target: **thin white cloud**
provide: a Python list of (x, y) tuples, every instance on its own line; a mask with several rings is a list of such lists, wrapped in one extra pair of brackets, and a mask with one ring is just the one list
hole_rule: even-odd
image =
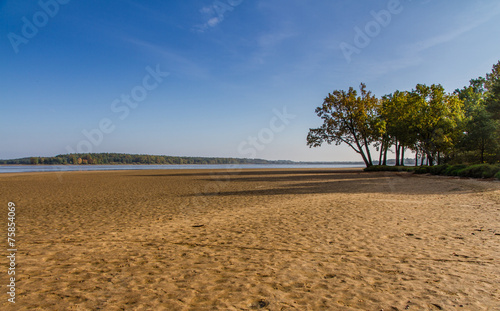
[(165, 66), (172, 66), (169, 68), (165, 68), (165, 70), (172, 71), (176, 71), (182, 75), (204, 79), (210, 78), (207, 70), (201, 67), (197, 64), (185, 57), (178, 54), (163, 46), (154, 43), (143, 41), (135, 38), (125, 37), (124, 36), (123, 40), (141, 49), (146, 53), (154, 54), (159, 56), (165, 59)]
[[(472, 22), (455, 29), (420, 41), (405, 45), (399, 48), (398, 57), (385, 61), (372, 62), (364, 65), (370, 69), (366, 73), (373, 76), (378, 76), (401, 70), (408, 68), (415, 67), (422, 64), (425, 61), (419, 53), (432, 48), (450, 42), (458, 38), (464, 34), (486, 23), (499, 14), (500, 14), (500, 5), (494, 5), (494, 7), (485, 8), (481, 11), (474, 12), (481, 18), (475, 18)], [(462, 17), (457, 17), (457, 20), (462, 21), (466, 19)], [(472, 17), (468, 16), (469, 20)]]
[(258, 43), (261, 48), (269, 48), (278, 45), (284, 41), (297, 35), (297, 34), (292, 32), (286, 31), (280, 31), (272, 33), (267, 33), (260, 36), (257, 40)]
[(214, 27), (222, 21), (222, 19), (217, 17), (213, 17), (215, 18), (212, 18), (207, 21), (207, 25), (211, 27)]
[(251, 58), (252, 64), (257, 65), (262, 65), (266, 63), (266, 59), (276, 54), (279, 47), (282, 44), (287, 40), (291, 39), (297, 36), (297, 33), (291, 31), (286, 29), (281, 29), (276, 31), (262, 34), (255, 39), (256, 44), (257, 42), (257, 47)]
[[(420, 41), (410, 45), (408, 48), (410, 50), (415, 50), (416, 52), (420, 52), (426, 50), (435, 46), (449, 42), (474, 29), (489, 21), (494, 17), (500, 13), (500, 5), (496, 5), (495, 7), (488, 10), (486, 14), (479, 18), (475, 20), (471, 23), (449, 32), (438, 35), (425, 40)], [(485, 12), (480, 12), (483, 14)]]
[(202, 7), (204, 8), (200, 9), (200, 13), (205, 14), (214, 14), (214, 11), (212, 7), (208, 6), (209, 7)]

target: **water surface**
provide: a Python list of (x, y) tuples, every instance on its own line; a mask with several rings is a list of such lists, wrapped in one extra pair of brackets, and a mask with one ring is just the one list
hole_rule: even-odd
[(340, 168), (363, 167), (365, 166), (361, 164), (245, 164), (232, 165), (226, 164), (228, 165), (0, 165), (0, 173), (12, 173), (35, 172), (55, 172), (60, 171), (64, 172), (69, 171), (100, 171), (123, 170), (153, 170), (176, 169), (268, 169), (281, 168), (285, 169), (304, 168), (309, 168), (313, 169), (322, 168)]

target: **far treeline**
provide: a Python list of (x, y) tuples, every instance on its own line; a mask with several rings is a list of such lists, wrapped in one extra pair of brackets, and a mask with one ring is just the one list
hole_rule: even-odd
[[(386, 165), (389, 151), (395, 154), (395, 166), (404, 166), (405, 151), (411, 150), (416, 153), (414, 166), (449, 164), (480, 164), (485, 163), (496, 164), (500, 163), (500, 60), (486, 76), (470, 80), (471, 84), (448, 94), (440, 84), (428, 86), (420, 83), (411, 91), (398, 91), (378, 98), (366, 89), (365, 84), (361, 83), (359, 93), (351, 86), (348, 91), (336, 90), (325, 98), (322, 106), (316, 108), (316, 113), (323, 121), (322, 127), (310, 129), (307, 139), (308, 146), (317, 147), (325, 143), (338, 145), (345, 143), (360, 155), (368, 168), (375, 164)], [(374, 146), (377, 154), (373, 155)]]
[(196, 157), (183, 157), (167, 156), (145, 155), (124, 154), (116, 153), (92, 153), (90, 154), (72, 154), (58, 155), (54, 157), (35, 157), (7, 160), (0, 160), (0, 164), (30, 164), (35, 165), (39, 164), (48, 165), (65, 165), (70, 164), (74, 165), (121, 164), (271, 164), (286, 164), (292, 161), (270, 161), (259, 159), (218, 158)]

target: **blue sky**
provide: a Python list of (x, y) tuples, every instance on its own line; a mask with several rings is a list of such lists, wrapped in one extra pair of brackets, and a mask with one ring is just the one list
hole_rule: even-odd
[[(378, 96), (401, 90), (410, 90), (418, 83), (440, 83), (450, 92), (467, 84), (470, 79), (485, 75), (500, 58), (500, 1), (441, 0), (327, 1), (284, 0), (102, 1), (52, 0), (30, 1), (0, 0), (0, 83), (2, 92), (0, 120), (0, 159), (30, 156), (51, 156), (74, 151), (115, 152), (191, 156), (250, 157), (304, 161), (360, 161), (359, 157), (345, 146), (327, 146), (310, 150), (306, 145), (307, 130), (322, 123), (313, 111), (330, 91), (364, 83)], [(341, 44), (357, 49), (347, 61)], [(128, 105), (122, 95), (131, 97)], [(367, 39), (360, 40), (359, 30)]]

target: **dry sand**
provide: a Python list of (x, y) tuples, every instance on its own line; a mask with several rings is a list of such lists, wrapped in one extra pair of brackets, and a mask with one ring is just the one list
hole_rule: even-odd
[(364, 173), (358, 170), (249, 170), (239, 171), (173, 170), (0, 174), (1, 235), (6, 241), (7, 203), (12, 200), (17, 206), (17, 295), (15, 307), (7, 302), (6, 246), (0, 260), (1, 310), (368, 310), (500, 310), (500, 182), (411, 175), (404, 173)]

